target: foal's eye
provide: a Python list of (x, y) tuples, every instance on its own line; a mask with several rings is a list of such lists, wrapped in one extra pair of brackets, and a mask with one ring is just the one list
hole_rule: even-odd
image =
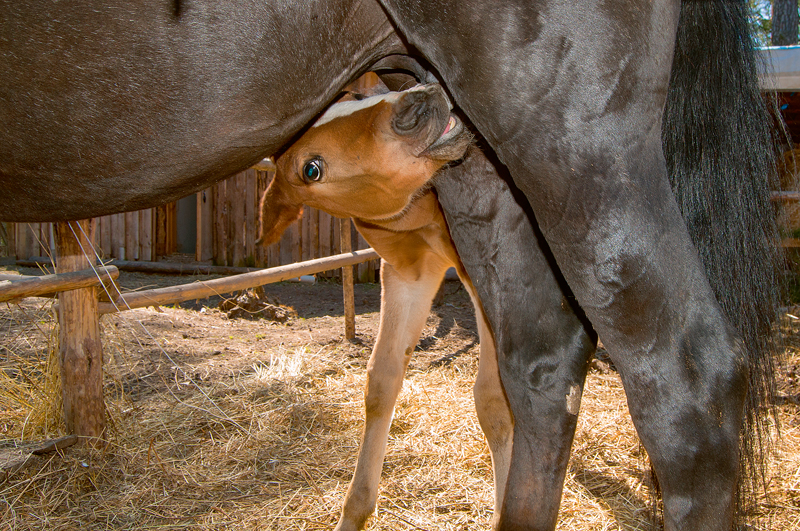
[(321, 158), (314, 158), (305, 164), (302, 170), (303, 179), (307, 182), (316, 182), (320, 181), (323, 175), (323, 163)]

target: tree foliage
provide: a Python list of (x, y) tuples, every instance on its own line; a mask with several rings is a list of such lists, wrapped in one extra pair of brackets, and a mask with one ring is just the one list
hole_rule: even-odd
[(798, 32), (798, 0), (748, 0), (751, 10), (751, 22), (757, 44), (761, 46), (796, 44)]
[(750, 5), (752, 15), (751, 18), (751, 24), (753, 27), (755, 39), (759, 46), (768, 46), (771, 44), (772, 24), (771, 12), (772, 8), (770, 0), (748, 0)]

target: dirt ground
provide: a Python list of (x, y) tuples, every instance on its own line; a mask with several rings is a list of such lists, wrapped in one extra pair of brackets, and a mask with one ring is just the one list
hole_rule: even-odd
[[(32, 458), (31, 465), (0, 482), (0, 529), (214, 529), (320, 530), (333, 528), (355, 461), (363, 416), (363, 392), (366, 364), (378, 330), (380, 286), (356, 285), (357, 341), (344, 341), (341, 285), (328, 280), (313, 284), (283, 283), (264, 287), (266, 295), (297, 313), (286, 322), (228, 316), (218, 309), (219, 297), (169, 307), (140, 309), (102, 317), (109, 445), (101, 451), (75, 447)], [(367, 529), (488, 530), (493, 501), (491, 461), (474, 412), (471, 390), (477, 368), (478, 343), (474, 315), (467, 294), (458, 282), (446, 282), (441, 298), (432, 310), (410, 366), (392, 426), (377, 510)], [(559, 530), (653, 529), (647, 460), (631, 425), (618, 375), (601, 362), (590, 370), (561, 508)], [(11, 448), (62, 435), (54, 358), (56, 335), (49, 299), (28, 299), (20, 305), (0, 305), (0, 447)], [(770, 500), (758, 509), (772, 530), (800, 529), (800, 322), (791, 311), (784, 324), (789, 360), (781, 368), (778, 409), (782, 424), (781, 440), (771, 450)], [(122, 273), (122, 289), (144, 289), (213, 277), (180, 277)]]

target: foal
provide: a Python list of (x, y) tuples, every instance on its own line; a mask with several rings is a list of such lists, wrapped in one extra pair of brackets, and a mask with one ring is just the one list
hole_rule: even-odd
[(442, 166), (464, 156), (472, 139), (462, 123), (452, 112), (442, 87), (435, 85), (418, 86), (403, 92), (387, 92), (356, 100), (336, 103), (276, 161), (276, 176), (261, 201), (261, 244), (273, 243), (301, 213), (305, 204), (339, 217), (352, 217), (357, 229), (382, 258), (381, 271), (382, 294), (379, 333), (369, 362), (365, 399), (366, 421), (357, 463), (336, 531), (361, 530), (376, 505), (378, 486), (393, 411), (406, 368), (430, 310), (433, 299), (448, 267), (455, 267), (471, 297), (476, 310), (480, 342), (480, 364), (474, 390), (477, 414), (491, 450), (495, 482), (495, 519), (500, 513), (511, 454), (513, 422), (498, 371), (494, 340), (473, 287), (459, 259), (435, 194), (425, 185)]

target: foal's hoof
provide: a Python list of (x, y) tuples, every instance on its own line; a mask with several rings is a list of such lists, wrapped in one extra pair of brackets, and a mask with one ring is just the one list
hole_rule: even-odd
[(340, 520), (334, 529), (334, 531), (360, 531), (358, 527), (351, 523), (347, 523), (342, 520)]

